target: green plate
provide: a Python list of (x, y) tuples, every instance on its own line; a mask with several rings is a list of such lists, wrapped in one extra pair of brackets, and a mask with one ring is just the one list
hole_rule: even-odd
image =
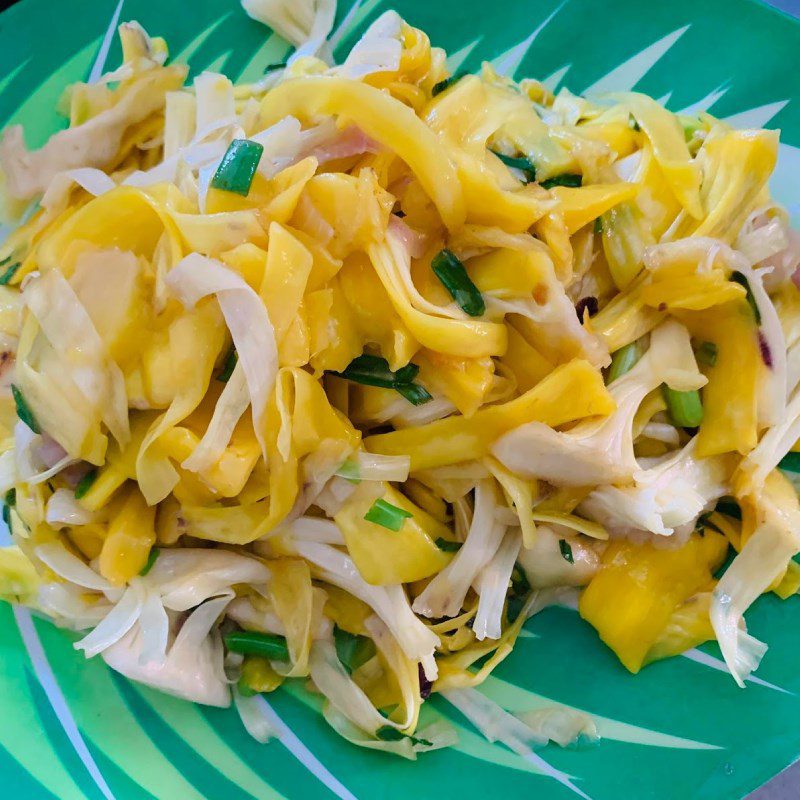
[[(600, 800), (737, 800), (800, 756), (798, 597), (783, 603), (770, 594), (748, 613), (749, 630), (771, 646), (757, 674), (743, 691), (737, 688), (711, 644), (630, 676), (573, 610), (553, 608), (532, 619), (513, 653), (482, 689), (507, 709), (521, 712), (556, 702), (595, 714), (603, 739), (597, 746), (569, 749), (547, 746), (531, 761), (483, 740), (456, 711), (434, 700), (425, 713), (448, 716), (458, 728), (461, 743), (454, 749), (426, 754), (414, 763), (359, 749), (336, 736), (317, 713), (317, 701), (298, 687), (269, 695), (269, 706), (281, 731), (280, 740), (261, 746), (244, 734), (235, 711), (202, 708), (164, 696), (117, 676), (98, 658), (88, 662), (72, 648), (72, 637), (23, 610), (0, 605), (0, 781), (5, 798), (207, 800), (450, 797), (517, 797), (558, 800), (580, 796)], [(703, 108), (740, 126), (781, 127), (783, 141), (774, 192), (800, 222), (800, 87), (796, 75), (800, 24), (750, 0), (672, 0), (668, 3), (579, 0), (508, 0), (492, 3), (475, 0), (396, 0), (393, 7), (451, 53), (451, 66), (472, 69), (488, 58), (508, 74), (540, 76), (552, 88), (567, 86), (573, 91), (638, 89), (666, 101), (670, 109)], [(250, 19), (230, 0), (62, 0), (25, 0), (0, 16), (0, 120), (23, 123), (31, 145), (38, 145), (63, 122), (53, 110), (64, 87), (119, 61), (119, 46), (109, 36), (118, 19), (138, 19), (151, 33), (166, 36), (174, 58), (189, 62), (193, 71), (218, 70), (240, 80), (252, 79), (286, 55), (287, 45)], [(339, 2), (342, 49), (388, 5), (380, 0), (364, 0), (348, 15), (349, 2)]]

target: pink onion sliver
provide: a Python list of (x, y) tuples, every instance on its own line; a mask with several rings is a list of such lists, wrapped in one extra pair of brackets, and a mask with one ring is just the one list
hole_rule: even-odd
[(337, 137), (327, 144), (313, 149), (310, 154), (316, 158), (320, 164), (333, 160), (368, 153), (377, 153), (381, 147), (356, 126), (350, 126), (342, 131)]
[(400, 241), (412, 258), (420, 258), (424, 255), (427, 245), (427, 235), (419, 232), (411, 228), (399, 217), (393, 214), (390, 215), (388, 227)]

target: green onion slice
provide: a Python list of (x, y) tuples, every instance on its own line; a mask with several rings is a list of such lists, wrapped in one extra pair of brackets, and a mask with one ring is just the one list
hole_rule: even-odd
[(19, 419), (35, 433), (41, 433), (41, 429), (25, 399), (21, 391), (16, 386), (12, 384), (11, 389), (16, 408), (16, 412)]
[(90, 469), (79, 481), (75, 490), (75, 498), (80, 499), (84, 497), (94, 483), (97, 477), (97, 469)]
[(536, 180), (536, 168), (534, 163), (528, 158), (524, 156), (514, 157), (495, 150), (490, 151), (507, 166), (521, 171), (525, 177), (525, 184)]
[(231, 143), (221, 161), (211, 182), (213, 188), (232, 192), (247, 197), (263, 151), (263, 146), (256, 142), (245, 139), (235, 139)]
[(432, 399), (430, 393), (420, 385), (412, 382), (419, 372), (419, 367), (411, 363), (394, 372), (390, 369), (387, 360), (381, 357), (365, 353), (357, 357), (341, 372), (331, 373), (360, 384), (396, 390), (404, 397), (415, 405), (420, 405)]
[(695, 349), (695, 355), (698, 362), (706, 366), (714, 366), (717, 360), (718, 352), (717, 346), (712, 342), (704, 341)]
[(235, 368), (238, 361), (238, 355), (233, 347), (227, 355), (217, 379), (219, 382), (227, 383), (231, 376)]
[(699, 390), (683, 391), (672, 390), (665, 384), (662, 389), (668, 412), (672, 420), (677, 426), (687, 428), (694, 428), (699, 426), (703, 419), (703, 408)]
[(432, 399), (432, 395), (422, 386), (418, 384), (397, 384), (394, 388), (407, 400), (416, 406), (422, 405)]
[(434, 97), (449, 88), (456, 83), (467, 74), (465, 71), (458, 71), (448, 78), (437, 83), (432, 88), (431, 93)]
[(335, 474), (339, 477), (343, 478), (351, 483), (356, 484), (360, 483), (361, 479), (360, 474), (360, 467), (357, 461), (347, 459), (339, 467)]
[(271, 660), (284, 661), (291, 661), (285, 637), (252, 631), (236, 631), (225, 636), (225, 643), (229, 651), (244, 654), (258, 655)]
[(546, 189), (550, 189), (556, 186), (561, 186), (575, 188), (581, 187), (582, 183), (582, 176), (578, 174), (565, 173), (565, 174), (555, 176), (541, 182), (541, 186)]
[(565, 560), (571, 564), (574, 564), (574, 558), (572, 548), (569, 542), (564, 539), (559, 539), (559, 548), (562, 556)]
[(458, 552), (462, 546), (462, 542), (448, 540), (441, 537), (438, 537), (435, 542), (436, 546), (441, 550), (447, 552)]
[(757, 326), (761, 324), (761, 315), (760, 310), (751, 289), (749, 282), (744, 274), (735, 270), (730, 276), (730, 280), (741, 285), (745, 288), (747, 295), (747, 301), (753, 312)]
[(402, 527), (406, 518), (411, 518), (413, 514), (403, 509), (397, 507), (382, 499), (377, 499), (364, 516), (365, 520), (374, 523), (394, 532), (399, 531)]
[(5, 504), (13, 508), (16, 504), (16, 489), (11, 487), (6, 493), (4, 499)]
[(431, 266), (433, 271), (460, 307), (469, 315), (475, 317), (483, 315), (486, 309), (484, 300), (480, 292), (469, 277), (463, 264), (449, 249), (443, 249), (432, 259)]
[(373, 640), (365, 636), (351, 633), (335, 626), (334, 631), (334, 640), (338, 658), (347, 671), (351, 673), (375, 655), (376, 650)]
[(151, 570), (155, 563), (160, 553), (160, 549), (157, 547), (153, 547), (150, 551), (146, 563), (140, 571), (139, 575), (144, 576), (148, 574)]
[[(15, 275), (21, 266), (21, 262), (15, 262), (6, 267), (0, 275), (0, 285), (8, 285)], [(11, 259), (10, 258), (0, 263), (0, 264), (4, 264)]]
[(638, 342), (632, 342), (616, 351), (612, 355), (612, 359), (607, 376), (607, 384), (611, 384), (619, 378), (631, 370), (641, 357), (641, 352)]

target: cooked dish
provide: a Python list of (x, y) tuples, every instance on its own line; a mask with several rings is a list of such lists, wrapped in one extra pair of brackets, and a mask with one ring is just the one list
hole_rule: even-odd
[(549, 604), (573, 605), (630, 672), (713, 639), (740, 686), (757, 666), (767, 647), (747, 632), (743, 613), (765, 591), (787, 598), (800, 588), (800, 505), (790, 475), (800, 470), (800, 293), (795, 282), (800, 244), (767, 186), (779, 149), (777, 131), (735, 129), (707, 114), (674, 114), (647, 96), (631, 92), (587, 98), (498, 74), (488, 63), (474, 76), (449, 70), (445, 53), (391, 10), (376, 18), (339, 65), (332, 58), (333, 1), (243, 0), (245, 10), (297, 46), (293, 55), (247, 86), (208, 71), (193, 77), (134, 21), (120, 27), (124, 63), (95, 83), (71, 86), (64, 100), (70, 124), (37, 150), (27, 150), (21, 128), (6, 129), (0, 144), (3, 212), (16, 226), (0, 249), (2, 368), (0, 486), (13, 543), (0, 550), (0, 597), (31, 606), (79, 634), (75, 647), (135, 680), (199, 703), (236, 706), (248, 731), (262, 742), (273, 733), (257, 696), (298, 679), (323, 696), (323, 716), (348, 741), (408, 757), (453, 743), (454, 732), (443, 719), (418, 725), (423, 702), (437, 692), (490, 738), (525, 753), (533, 745), (596, 736), (592, 719), (561, 707), (516, 718), (476, 688), (512, 650), (526, 620)]

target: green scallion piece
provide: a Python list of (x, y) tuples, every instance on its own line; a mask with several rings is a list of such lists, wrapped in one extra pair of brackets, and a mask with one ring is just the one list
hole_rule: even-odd
[(284, 661), (291, 661), (285, 637), (252, 631), (236, 631), (224, 636), (225, 643), (229, 651), (249, 655), (258, 655), (271, 660)]
[(703, 408), (699, 390), (683, 391), (678, 391), (671, 389), (665, 384), (662, 388), (663, 394), (669, 415), (676, 426), (687, 428), (697, 428), (703, 420)]
[(5, 504), (13, 508), (16, 504), (16, 489), (11, 487), (5, 494), (4, 500)]
[(97, 477), (97, 469), (90, 469), (79, 481), (75, 489), (75, 498), (80, 499), (84, 497), (94, 483)]
[(348, 632), (335, 625), (334, 630), (334, 640), (338, 658), (347, 671), (351, 673), (375, 655), (376, 650), (374, 641), (368, 637)]
[(2, 519), (5, 524), (10, 532), (12, 528), (11, 523), (11, 508), (8, 504), (3, 504), (2, 509)]
[(446, 90), (456, 83), (468, 73), (465, 71), (458, 71), (448, 78), (436, 83), (432, 88), (431, 93), (434, 97)]
[(356, 484), (361, 482), (359, 463), (347, 458), (339, 467), (335, 474), (339, 477), (343, 478), (351, 483)]
[(780, 469), (791, 472), (800, 474), (800, 452), (788, 452), (781, 460), (778, 465)]
[(606, 383), (609, 385), (631, 370), (641, 357), (641, 352), (638, 342), (632, 342), (616, 351), (612, 355), (612, 360), (608, 371)]
[[(15, 262), (6, 267), (0, 275), (0, 285), (8, 285), (15, 275), (21, 266), (21, 262)], [(6, 259), (3, 264), (11, 259)]]
[(462, 542), (448, 540), (441, 537), (436, 539), (435, 543), (440, 550), (447, 552), (458, 552), (462, 546)]
[(35, 433), (41, 433), (41, 429), (25, 399), (21, 391), (16, 386), (12, 384), (11, 389), (16, 408), (16, 412), (19, 419)]
[(629, 114), (628, 127), (637, 132), (641, 131), (641, 127), (636, 119), (633, 114)]
[(160, 549), (157, 547), (152, 547), (148, 555), (147, 561), (139, 573), (140, 576), (145, 576), (150, 572), (160, 554)]
[(399, 393), (407, 400), (416, 406), (426, 403), (432, 399), (432, 395), (420, 384), (410, 383), (412, 384), (396, 384), (394, 388)]
[(565, 560), (571, 564), (574, 564), (574, 558), (572, 548), (569, 542), (564, 539), (559, 539), (559, 545), (560, 553)]
[(211, 182), (211, 187), (238, 194), (242, 196), (247, 196), (263, 152), (263, 146), (256, 142), (245, 139), (235, 139), (231, 143), (221, 161)]
[(267, 66), (264, 71), (265, 75), (280, 69), (285, 69), (287, 66), (287, 62), (277, 62), (279, 63), (274, 63)]
[(546, 189), (550, 189), (556, 186), (561, 186), (575, 188), (581, 187), (582, 183), (582, 175), (578, 174), (565, 173), (542, 181), (540, 185)]
[(227, 355), (217, 379), (219, 382), (227, 383), (231, 376), (235, 368), (238, 361), (238, 355), (233, 347)]
[(421, 386), (412, 382), (419, 371), (419, 367), (411, 362), (395, 372), (390, 369), (387, 360), (381, 357), (365, 353), (357, 357), (341, 372), (331, 373), (357, 383), (383, 388), (394, 389), (415, 405), (420, 405), (432, 399), (431, 395)]
[(528, 183), (536, 180), (536, 171), (535, 164), (528, 158), (524, 156), (514, 157), (495, 150), (490, 151), (501, 160), (507, 166), (519, 170), (524, 174), (525, 178), (524, 182)]
[(757, 326), (761, 324), (761, 314), (754, 296), (746, 276), (740, 272), (735, 271), (731, 273), (730, 280), (741, 285), (745, 288), (747, 295), (747, 301), (753, 312)]
[(381, 357), (365, 353), (355, 358), (342, 372), (333, 373), (357, 383), (384, 388), (394, 388), (397, 381), (395, 373), (390, 370), (387, 360)]
[(706, 366), (714, 366), (717, 360), (718, 352), (717, 346), (713, 342), (705, 341), (698, 346), (695, 351), (695, 355), (698, 362)]
[(460, 307), (469, 315), (475, 317), (480, 316), (485, 313), (485, 302), (480, 292), (469, 277), (463, 264), (449, 249), (443, 249), (432, 259), (431, 266), (433, 271)]
[(397, 532), (401, 529), (404, 523), (405, 519), (412, 517), (413, 514), (386, 501), (381, 498), (375, 501), (371, 507), (364, 516), (364, 519), (392, 531)]
[(393, 727), (388, 725), (384, 725), (377, 729), (375, 733), (376, 737), (377, 738), (383, 741), (399, 741), (405, 738), (405, 734)]
[(597, 217), (594, 221), (593, 229), (595, 234), (602, 234), (603, 229), (602, 222), (602, 217)]

